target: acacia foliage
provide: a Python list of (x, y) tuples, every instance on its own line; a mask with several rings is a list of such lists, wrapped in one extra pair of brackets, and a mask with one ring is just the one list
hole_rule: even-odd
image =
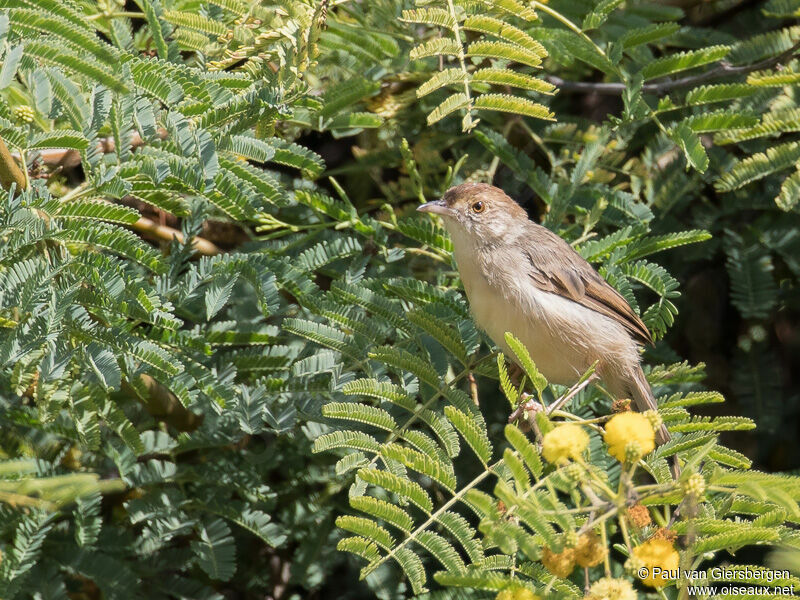
[[(679, 281), (663, 266), (661, 250), (687, 257), (725, 252), (732, 304), (753, 326), (742, 339), (741, 389), (763, 400), (758, 420), (775, 419), (777, 404), (758, 332), (790, 295), (777, 278), (797, 281), (796, 244), (780, 211), (796, 211), (796, 27), (784, 23), (797, 14), (793, 2), (770, 2), (757, 9), (758, 32), (694, 27), (681, 9), (634, 3), (480, 1), (352, 3), (141, 0), (131, 3), (0, 0), (0, 136), (28, 168), (24, 186), (4, 190), (0, 211), (0, 375), (2, 546), (0, 593), (4, 598), (75, 595), (218, 598), (231, 593), (305, 596), (309, 589), (329, 590), (333, 568), (348, 569), (351, 596), (407, 597), (421, 592), (437, 571), (439, 583), (497, 590), (515, 573), (545, 577), (534, 563), (541, 541), (561, 543), (548, 523), (533, 535), (504, 527), (493, 515), (450, 512), (443, 491), (460, 500), (477, 488), (475, 466), (456, 457), (472, 454), (483, 474), (524, 486), (526, 466), (496, 449), (519, 438), (502, 430), (495, 356), (470, 319), (451, 260), (448, 236), (435, 222), (412, 215), (414, 205), (465, 179), (501, 181), (514, 196), (537, 195), (543, 223), (562, 234), (629, 300), (658, 339), (666, 334), (678, 313)], [(664, 417), (680, 439), (649, 466), (660, 477), (666, 453), (705, 451), (707, 472), (751, 499), (711, 508), (706, 518), (763, 513), (776, 522), (795, 518), (797, 489), (790, 479), (772, 497), (727, 468), (747, 468), (748, 460), (716, 443), (716, 432), (750, 427), (744, 418), (710, 421), (690, 416), (683, 407), (713, 396), (666, 397)], [(560, 80), (614, 84), (623, 104), (599, 125), (589, 123), (571, 106), (569, 85)], [(701, 371), (682, 364), (667, 346), (659, 344), (651, 357), (674, 366), (651, 371), (653, 382), (678, 395), (695, 390)], [(354, 157), (329, 165), (309, 146), (315, 135), (339, 141)], [(80, 172), (52, 173), (45, 160), (52, 149), (70, 149), (80, 156)], [(359, 587), (350, 562), (330, 550), (337, 544), (367, 558), (367, 591)], [(708, 551), (777, 539), (741, 535), (710, 524), (707, 534), (731, 533)], [(169, 219), (181, 235), (159, 242), (142, 216)], [(241, 232), (232, 249), (202, 243), (224, 224)], [(575, 400), (583, 417), (609, 408), (590, 390)], [(746, 207), (759, 214), (753, 229), (730, 229), (730, 216)], [(479, 411), (462, 385), (471, 371), (483, 382)], [(516, 554), (528, 549), (530, 565), (518, 569)], [(778, 541), (792, 547), (795, 537), (784, 527)], [(407, 576), (397, 585), (390, 555)]]

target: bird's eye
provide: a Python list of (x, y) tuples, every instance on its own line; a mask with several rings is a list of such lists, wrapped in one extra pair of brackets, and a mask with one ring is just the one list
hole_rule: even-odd
[(474, 213), (482, 213), (485, 209), (485, 204), (481, 201), (479, 201), (472, 204), (471, 208)]

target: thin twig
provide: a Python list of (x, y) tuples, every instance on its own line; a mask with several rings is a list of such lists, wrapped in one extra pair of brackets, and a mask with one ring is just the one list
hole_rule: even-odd
[[(800, 48), (800, 40), (789, 49), (777, 56), (766, 59), (754, 64), (737, 66), (725, 61), (720, 62), (716, 67), (704, 73), (676, 79), (645, 84), (641, 87), (643, 93), (662, 95), (675, 89), (690, 87), (724, 76), (747, 74), (756, 71), (772, 67), (784, 61), (789, 58), (793, 58), (794, 53)], [(602, 95), (621, 95), (627, 87), (624, 83), (592, 82), (583, 82), (569, 81), (553, 75), (543, 77), (549, 82), (557, 86), (559, 90), (564, 92), (591, 93)]]
[(547, 407), (547, 413), (548, 415), (559, 409), (584, 389), (590, 384), (599, 378), (595, 373), (594, 373), (585, 380), (575, 385), (563, 395)]
[(464, 76), (463, 81), (466, 100), (466, 112), (463, 123), (462, 129), (469, 132), (477, 123), (473, 123), (471, 115), (472, 107), (471, 93), (469, 84), (470, 80), (465, 61), (465, 56), (458, 24), (458, 17), (452, 0), (448, 0), (448, 8), (454, 23), (456, 24), (453, 30), (455, 40), (459, 48), (459, 52), (458, 57), (460, 68)]

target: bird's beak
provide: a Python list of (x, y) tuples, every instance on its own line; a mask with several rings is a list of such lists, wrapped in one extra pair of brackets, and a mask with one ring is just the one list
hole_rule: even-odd
[(437, 214), (445, 216), (452, 216), (454, 211), (446, 205), (444, 199), (439, 199), (439, 200), (428, 202), (417, 207), (417, 211), (421, 212)]

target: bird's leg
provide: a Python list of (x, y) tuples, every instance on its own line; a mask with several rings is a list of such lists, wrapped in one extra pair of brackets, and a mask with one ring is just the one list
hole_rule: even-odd
[[(521, 421), (520, 426), (523, 431), (529, 430), (533, 426), (535, 430), (535, 413), (544, 410), (544, 406), (531, 395), (520, 389), (520, 400), (516, 409), (509, 417), (508, 422), (513, 423), (518, 420)], [(517, 364), (509, 361), (508, 366), (509, 378), (515, 388), (520, 388), (525, 374), (523, 369)]]
[(472, 372), (468, 372), (467, 378), (469, 383), (470, 394), (475, 405), (479, 407), (479, 400), (477, 383), (475, 378)]
[(509, 378), (513, 385), (519, 389), (524, 373), (523, 369), (517, 364), (513, 362), (509, 362)]

